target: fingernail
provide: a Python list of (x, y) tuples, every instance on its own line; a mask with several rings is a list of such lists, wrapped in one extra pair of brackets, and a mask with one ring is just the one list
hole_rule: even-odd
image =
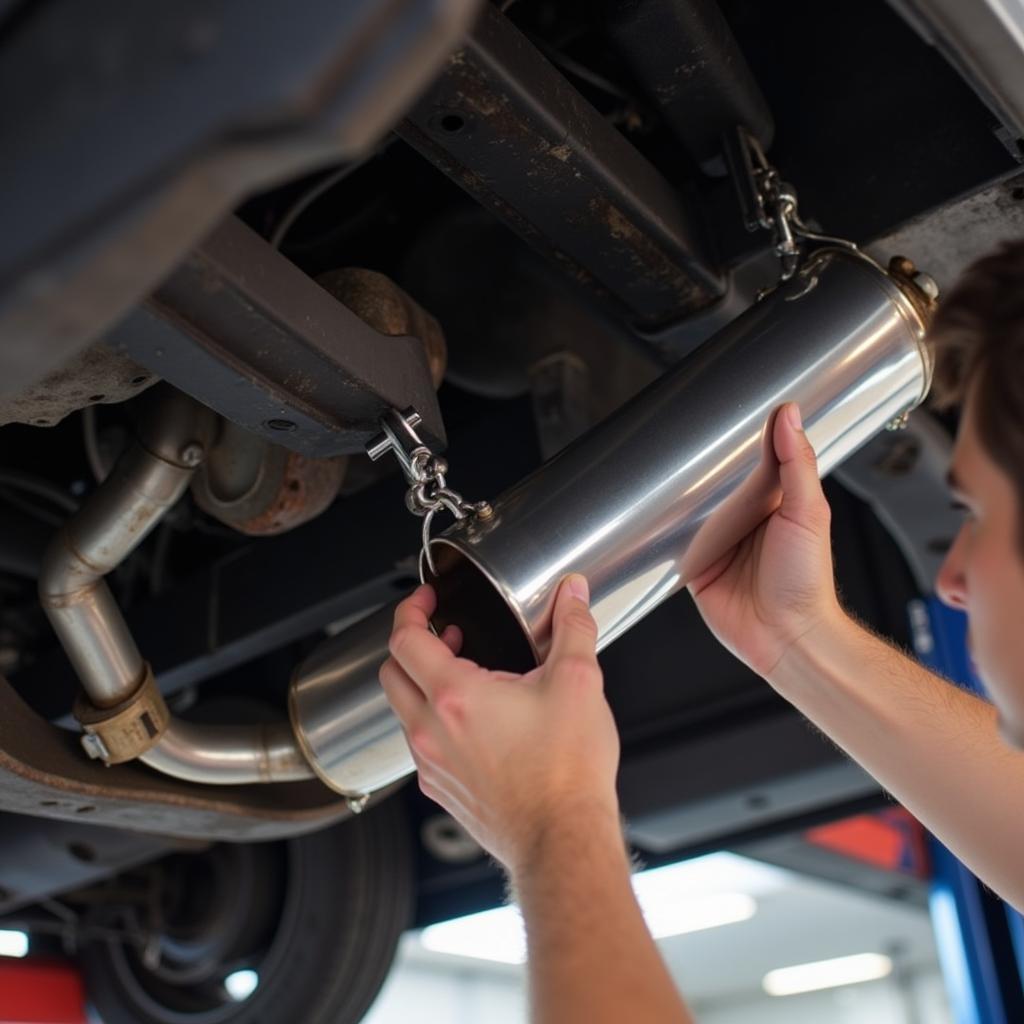
[(802, 418), (799, 407), (797, 403), (790, 403), (787, 408), (787, 416), (792, 427), (797, 430), (803, 430)]
[(589, 604), (589, 587), (586, 578), (580, 574), (573, 574), (569, 577), (568, 584), (570, 593), (575, 597), (585, 603)]

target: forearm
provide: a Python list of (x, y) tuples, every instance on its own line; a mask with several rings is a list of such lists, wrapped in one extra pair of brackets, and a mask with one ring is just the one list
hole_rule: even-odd
[(1024, 872), (1021, 868), (1024, 836), (1024, 755), (1008, 747), (999, 736), (996, 712), (989, 704), (936, 676), (849, 619), (825, 622), (787, 652), (770, 676), (770, 683), (857, 761), (994, 890), (1019, 908), (1024, 907)]
[(617, 819), (603, 810), (596, 813), (579, 810), (568, 814), (542, 836), (521, 867), (513, 873), (513, 882), (526, 924), (533, 1024), (620, 1024), (624, 1020), (644, 1024), (690, 1024), (691, 1019), (641, 915), (631, 887), (629, 863)]

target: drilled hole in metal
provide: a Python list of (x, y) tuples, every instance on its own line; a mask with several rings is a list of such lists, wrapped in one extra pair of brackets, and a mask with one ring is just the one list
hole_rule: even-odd
[(84, 863), (90, 863), (96, 860), (97, 853), (94, 847), (88, 843), (82, 842), (73, 842), (68, 844), (68, 852), (77, 860)]

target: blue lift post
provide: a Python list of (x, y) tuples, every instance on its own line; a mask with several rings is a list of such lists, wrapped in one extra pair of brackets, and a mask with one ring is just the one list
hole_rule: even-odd
[[(931, 914), (940, 961), (956, 1024), (1017, 1024), (1024, 1021), (1024, 918), (992, 893), (942, 844), (932, 837), (930, 844), (932, 870)], [(967, 623), (965, 614), (944, 605), (937, 597), (912, 602), (909, 611), (916, 654), (921, 662), (966, 689), (985, 697), (984, 690), (972, 667), (966, 645)], [(1024, 808), (1008, 808), (1007, 813), (1024, 813)], [(1020, 851), (1024, 871), (1024, 850)]]

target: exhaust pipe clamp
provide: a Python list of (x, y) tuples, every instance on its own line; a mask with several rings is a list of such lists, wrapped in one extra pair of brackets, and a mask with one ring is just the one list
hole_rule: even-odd
[(74, 715), (83, 728), (82, 746), (91, 758), (102, 760), (108, 765), (118, 764), (135, 759), (149, 750), (158, 742), (168, 727), (170, 720), (170, 712), (156, 682), (151, 667), (146, 663), (140, 684), (131, 696), (108, 709), (94, 706), (83, 691), (75, 702)]

